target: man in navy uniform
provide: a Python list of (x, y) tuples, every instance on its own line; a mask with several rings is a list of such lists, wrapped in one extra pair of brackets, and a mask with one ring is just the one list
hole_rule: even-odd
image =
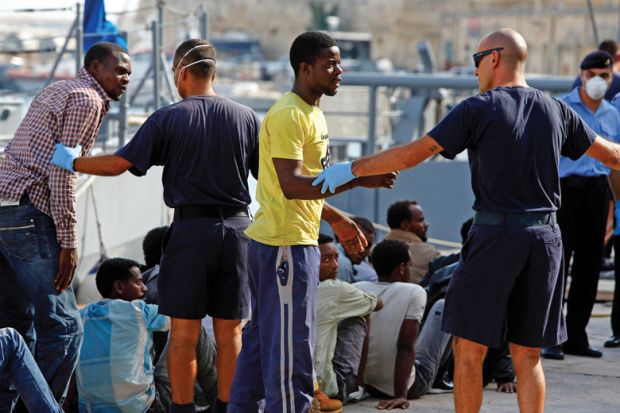
[(541, 91), (528, 87), (524, 73), (528, 48), (522, 36), (512, 29), (501, 29), (484, 37), (473, 56), (481, 94), (464, 100), (448, 113), (444, 119), (425, 136), (408, 144), (392, 148), (378, 154), (351, 162), (337, 164), (323, 172), (315, 182), (332, 191), (356, 177), (410, 168), (438, 153), (451, 159), (467, 148), (471, 170), (472, 185), (475, 196), (473, 225), (447, 293), (442, 329), (455, 336), (455, 412), (478, 412), (482, 403), (482, 366), (487, 348), (499, 345), (505, 327), (517, 375), (518, 401), (521, 411), (544, 412), (545, 383), (540, 356), (540, 347), (558, 345), (567, 339), (561, 310), (563, 286), (562, 267), (562, 241), (555, 215), (560, 206), (560, 154), (576, 160), (585, 153), (614, 169), (620, 169), (620, 146), (598, 136), (563, 102), (549, 97)]

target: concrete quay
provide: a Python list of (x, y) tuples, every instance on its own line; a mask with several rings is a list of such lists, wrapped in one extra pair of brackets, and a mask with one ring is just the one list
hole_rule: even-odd
[[(600, 360), (566, 355), (565, 361), (543, 360), (547, 389), (545, 411), (551, 413), (620, 413), (620, 348), (612, 349), (603, 349), (603, 342), (610, 336), (610, 304), (596, 304), (588, 329), (591, 345), (602, 349), (604, 354)], [(409, 409), (396, 411), (423, 413), (445, 413), (454, 412), (453, 395), (451, 394), (425, 395), (420, 399), (410, 401)], [(484, 399), (481, 413), (506, 413), (518, 412), (516, 395), (495, 392), (495, 384), (491, 383), (484, 391)], [(360, 413), (379, 412), (375, 407), (379, 399), (370, 398), (360, 403), (343, 406), (345, 413)]]

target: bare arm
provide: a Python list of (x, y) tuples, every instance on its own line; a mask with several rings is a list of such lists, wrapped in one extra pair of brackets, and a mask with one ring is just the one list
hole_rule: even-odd
[[(299, 160), (295, 160), (279, 158), (273, 158), (273, 161), (277, 176), (284, 195), (288, 199), (299, 199), (303, 200), (322, 199), (334, 194), (328, 193), (322, 194), (320, 186), (312, 186), (312, 181), (316, 178), (302, 175), (303, 166), (303, 162)], [(375, 174), (378, 176), (369, 176), (365, 178), (356, 179), (337, 188), (335, 193), (339, 193), (358, 186), (363, 186), (369, 188), (391, 188), (394, 184), (396, 178), (396, 174), (390, 171), (383, 174)]]
[(131, 168), (133, 164), (120, 156), (114, 155), (100, 155), (102, 156), (84, 157), (76, 158), (73, 164), (74, 170), (80, 172), (93, 175), (104, 176), (116, 176), (121, 174)]
[(585, 154), (593, 158), (598, 160), (611, 169), (620, 170), (620, 145), (607, 140), (599, 136), (597, 136), (592, 144)]
[(410, 169), (430, 157), (442, 151), (443, 148), (430, 136), (426, 135), (421, 138), (410, 143), (394, 147), (371, 156), (361, 158), (353, 162), (352, 167), (352, 171), (355, 176), (365, 176), (376, 175), (396, 170), (401, 170)]
[(415, 344), (419, 331), (420, 325), (419, 321), (406, 319), (401, 326), (397, 343), (397, 351), (394, 369), (394, 399), (388, 400), (382, 400), (376, 407), (380, 409), (408, 408), (409, 404), (407, 400), (408, 383), (415, 360)]
[(365, 383), (365, 369), (367, 362), (368, 349), (370, 329), (371, 327), (371, 323), (370, 314), (364, 317), (366, 321), (366, 333), (364, 337), (360, 359), (360, 362), (358, 367), (357, 382), (358, 386), (364, 387)]

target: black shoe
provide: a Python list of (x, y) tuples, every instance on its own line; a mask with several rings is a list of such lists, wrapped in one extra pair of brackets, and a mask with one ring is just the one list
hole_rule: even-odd
[(613, 348), (620, 347), (620, 336), (612, 336), (604, 343), (604, 347), (609, 348)]
[(603, 258), (601, 264), (601, 271), (613, 271), (615, 267), (615, 263), (613, 258)]
[(560, 345), (557, 346), (547, 347), (546, 347), (541, 350), (541, 356), (546, 359), (559, 360), (564, 360), (565, 356)]
[(588, 357), (597, 358), (601, 358), (603, 354), (600, 350), (589, 346), (585, 347), (578, 347), (565, 343), (563, 347), (564, 353), (572, 355)]

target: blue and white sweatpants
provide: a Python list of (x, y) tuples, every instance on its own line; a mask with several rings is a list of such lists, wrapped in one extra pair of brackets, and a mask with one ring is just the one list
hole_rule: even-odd
[(248, 272), (251, 295), (252, 319), (244, 329), (242, 349), (238, 359), (228, 410), (231, 413), (257, 413), (259, 400), (265, 399), (265, 413), (304, 413), (309, 411), (314, 393), (313, 376), (313, 355), (315, 340), (315, 307), (320, 259), (319, 249), (315, 246), (292, 246), (280, 247), (267, 245), (251, 240), (248, 253)]

